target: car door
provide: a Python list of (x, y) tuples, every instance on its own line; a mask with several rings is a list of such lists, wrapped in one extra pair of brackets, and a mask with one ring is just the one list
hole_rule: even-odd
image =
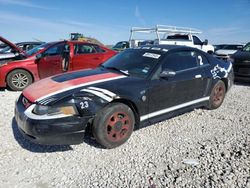
[(203, 64), (201, 67), (196, 51), (184, 50), (179, 50), (181, 51), (176, 51), (169, 54), (162, 60), (162, 64), (156, 72), (156, 75), (159, 75), (161, 71), (167, 70), (172, 71), (175, 75), (165, 78), (161, 78), (158, 76), (154, 76), (150, 83), (149, 96), (149, 111), (150, 117), (156, 117), (172, 111), (177, 110), (183, 107), (191, 105), (196, 103), (199, 101), (205, 100), (204, 95), (207, 84), (207, 80), (202, 78), (205, 77), (203, 69)]
[(62, 55), (65, 44), (66, 43), (60, 43), (53, 46), (52, 46), (43, 52), (41, 58), (37, 60), (37, 63), (38, 71), (40, 79), (51, 76), (57, 74), (61, 73), (63, 72), (62, 67), (62, 59), (63, 61)]
[(103, 62), (103, 54), (102, 52), (98, 52), (95, 48), (94, 45), (88, 44), (80, 44), (80, 43), (74, 45), (74, 55), (72, 59), (72, 66), (73, 70), (86, 69), (91, 68), (95, 68), (100, 64)]

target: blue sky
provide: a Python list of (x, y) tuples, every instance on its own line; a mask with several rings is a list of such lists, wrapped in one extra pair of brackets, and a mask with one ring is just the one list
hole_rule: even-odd
[(5, 37), (10, 40), (15, 42), (32, 40), (37, 39), (45, 41), (55, 41), (61, 39), (67, 39), (70, 32), (80, 32), (87, 36), (95, 37), (105, 44), (113, 44), (121, 40), (128, 40), (131, 26), (151, 27), (157, 24), (172, 25), (197, 28), (203, 31), (201, 38), (208, 39), (210, 43), (234, 43), (238, 42), (243, 43), (250, 41), (250, 0), (217, 0), (203, 1), (199, 0), (179, 1), (157, 0), (152, 1), (140, 0), (98, 0), (94, 1), (76, 0), (45, 0), (41, 1), (35, 0), (0, 0), (0, 35)]

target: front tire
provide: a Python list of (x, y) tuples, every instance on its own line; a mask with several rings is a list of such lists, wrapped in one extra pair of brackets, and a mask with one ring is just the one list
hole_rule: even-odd
[(33, 82), (33, 81), (32, 77), (30, 73), (24, 70), (20, 69), (16, 69), (8, 74), (7, 79), (6, 79), (8, 87), (12, 90), (17, 91), (21, 91)]
[(219, 108), (223, 102), (225, 97), (226, 92), (226, 88), (224, 82), (220, 80), (214, 85), (214, 86), (210, 95), (208, 107), (208, 109), (212, 110), (215, 109)]
[(211, 51), (206, 52), (211, 55), (213, 55), (213, 53), (215, 52)]
[(119, 146), (126, 142), (128, 140), (132, 133), (134, 128), (135, 120), (133, 111), (126, 105), (121, 103), (112, 103), (107, 106), (100, 112), (97, 115), (94, 119), (92, 128), (93, 134), (97, 141), (99, 143), (106, 148), (114, 148)]

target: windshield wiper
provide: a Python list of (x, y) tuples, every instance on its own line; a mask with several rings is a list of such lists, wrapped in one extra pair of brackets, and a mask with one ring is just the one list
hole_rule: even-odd
[(129, 76), (129, 75), (128, 71), (117, 69), (119, 68), (113, 67), (106, 67), (102, 65), (100, 66), (102, 67), (110, 70), (114, 70), (127, 76)]

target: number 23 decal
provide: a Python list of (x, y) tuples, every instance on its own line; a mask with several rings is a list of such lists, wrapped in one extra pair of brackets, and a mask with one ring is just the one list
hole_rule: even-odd
[(86, 101), (82, 102), (80, 102), (81, 109), (85, 109), (89, 107), (89, 103)]

